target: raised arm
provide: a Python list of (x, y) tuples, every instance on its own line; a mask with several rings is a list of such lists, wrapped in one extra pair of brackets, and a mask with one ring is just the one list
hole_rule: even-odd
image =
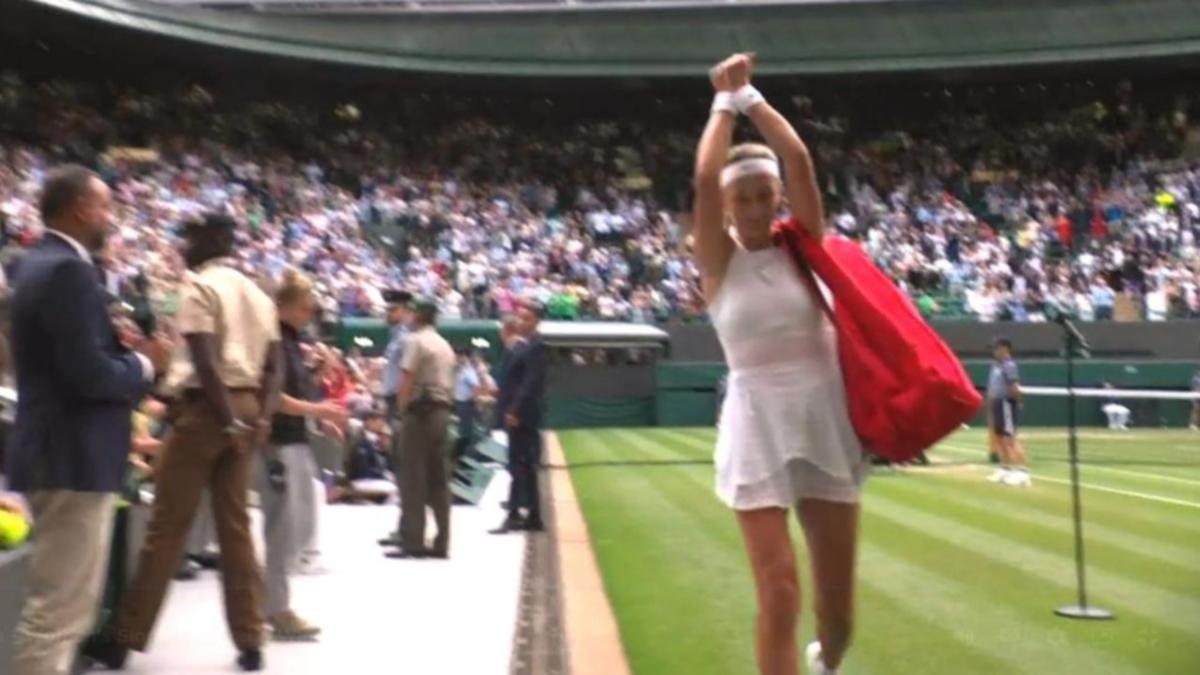
[(808, 148), (790, 123), (768, 101), (762, 100), (745, 111), (747, 115), (767, 143), (778, 156), (783, 168), (785, 187), (791, 213), (810, 234), (818, 239), (822, 237), (825, 230), (823, 201), (818, 186), (812, 158)]
[(694, 243), (695, 258), (701, 271), (705, 296), (711, 302), (720, 286), (734, 249), (734, 244), (726, 229), (720, 185), (720, 177), (731, 143), (737, 113), (731, 106), (724, 110), (718, 109), (718, 101), (728, 98), (733, 89), (727, 60), (718, 65), (709, 73), (717, 98), (698, 145), (694, 173), (694, 196), (692, 216), (692, 231)]

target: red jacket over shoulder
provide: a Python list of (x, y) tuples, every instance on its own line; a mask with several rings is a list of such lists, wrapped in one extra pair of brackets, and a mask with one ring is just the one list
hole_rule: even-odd
[(983, 401), (956, 356), (932, 328), (920, 316), (908, 297), (877, 268), (857, 243), (834, 235), (817, 241), (793, 219), (775, 224), (775, 243), (788, 251), (802, 276), (814, 291), (818, 302), (825, 303), (812, 275), (820, 279), (832, 294), (834, 309), (824, 306), (835, 327), (851, 422), (866, 450), (891, 461), (907, 461), (929, 448), (974, 416)]

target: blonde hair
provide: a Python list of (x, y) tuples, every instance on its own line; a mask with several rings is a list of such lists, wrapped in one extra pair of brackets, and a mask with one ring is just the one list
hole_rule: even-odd
[(275, 297), (277, 305), (282, 306), (292, 305), (310, 296), (313, 289), (313, 283), (307, 276), (295, 269), (287, 269), (276, 291)]
[(743, 143), (730, 148), (726, 158), (725, 165), (727, 166), (746, 159), (763, 159), (778, 160), (777, 155), (769, 146), (759, 143)]

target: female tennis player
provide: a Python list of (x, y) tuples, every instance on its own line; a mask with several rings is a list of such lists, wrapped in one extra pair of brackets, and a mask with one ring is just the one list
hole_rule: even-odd
[[(738, 54), (720, 63), (709, 73), (716, 92), (710, 118), (699, 143), (695, 169), (694, 246), (708, 308), (731, 370), (716, 448), (717, 494), (735, 511), (751, 563), (758, 601), (756, 648), (759, 671), (765, 675), (796, 675), (799, 671), (796, 636), (801, 604), (798, 574), (788, 527), (788, 511), (795, 506), (808, 545), (814, 582), (818, 640), (807, 647), (808, 673), (836, 674), (850, 641), (860, 491), (868, 466), (849, 418), (833, 330), (784, 249), (773, 246), (772, 227), (786, 197), (792, 215), (816, 238), (824, 232), (823, 208), (809, 151), (790, 124), (750, 84), (754, 55)], [(768, 145), (730, 145), (738, 114), (746, 114)]]

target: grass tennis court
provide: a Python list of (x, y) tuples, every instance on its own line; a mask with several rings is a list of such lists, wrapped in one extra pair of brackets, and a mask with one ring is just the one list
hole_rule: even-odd
[[(1090, 599), (1117, 613), (1115, 623), (1081, 623), (1055, 617), (1052, 609), (1075, 601), (1075, 575), (1065, 431), (1031, 428), (1024, 440), (1033, 457), (1034, 487), (1025, 490), (988, 483), (982, 430), (959, 432), (931, 454), (934, 467), (878, 472), (867, 482), (860, 553), (856, 642), (843, 669), (847, 675), (1121, 674), (1190, 675), (1200, 672), (1200, 434), (1183, 431), (1084, 431), (1081, 442)], [(566, 431), (560, 436), (630, 663), (637, 675), (732, 675), (755, 673), (751, 631), (754, 610), (751, 580), (733, 515), (714, 498), (711, 459), (715, 432), (709, 428)], [(806, 597), (801, 639), (807, 643), (813, 633), (811, 598)], [(794, 539), (806, 569), (802, 540), (796, 527)]]

